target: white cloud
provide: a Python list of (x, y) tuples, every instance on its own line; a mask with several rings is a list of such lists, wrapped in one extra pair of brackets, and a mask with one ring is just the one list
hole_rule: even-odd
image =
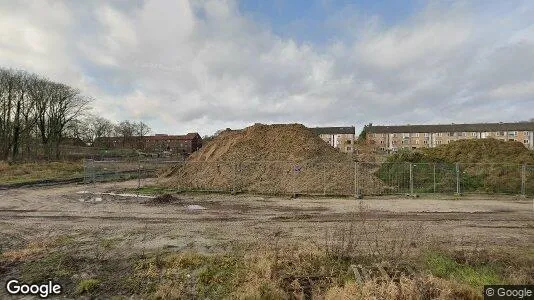
[[(79, 87), (97, 99), (93, 106), (102, 115), (115, 119), (140, 118), (151, 124), (156, 131), (175, 133), (197, 131), (206, 134), (225, 127), (239, 127), (256, 122), (303, 122), (309, 125), (380, 123), (406, 123), (452, 121), (508, 121), (531, 118), (527, 109), (534, 104), (534, 32), (531, 17), (534, 5), (526, 1), (519, 9), (485, 6), (476, 7), (459, 2), (453, 5), (430, 5), (397, 25), (381, 23), (380, 16), (367, 16), (354, 11), (334, 13), (340, 20), (326, 19), (324, 26), (351, 24), (335, 27), (345, 31), (326, 45), (278, 36), (267, 27), (244, 16), (233, 0), (169, 1), (148, 0), (141, 2), (93, 2), (87, 3), (32, 1), (22, 4), (26, 9), (0, 4), (0, 30), (0, 61), (2, 65), (24, 68)], [(498, 116), (494, 114), (496, 108), (506, 107)]]
[(489, 95), (494, 97), (511, 99), (521, 97), (530, 97), (534, 96), (534, 81), (529, 82), (525, 82), (509, 84), (504, 85), (489, 91)]

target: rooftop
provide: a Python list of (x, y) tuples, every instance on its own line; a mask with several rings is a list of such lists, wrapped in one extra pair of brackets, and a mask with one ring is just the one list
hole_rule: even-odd
[(311, 130), (315, 133), (318, 134), (355, 134), (355, 129), (354, 125), (349, 127), (320, 127), (308, 128)]
[(373, 133), (422, 133), (426, 132), (430, 133), (437, 132), (478, 132), (515, 131), (534, 131), (534, 122), (517, 122), (515, 123), (484, 123), (462, 124), (449, 124), (427, 125), (409, 125), (387, 126), (372, 126), (368, 127), (368, 132)]

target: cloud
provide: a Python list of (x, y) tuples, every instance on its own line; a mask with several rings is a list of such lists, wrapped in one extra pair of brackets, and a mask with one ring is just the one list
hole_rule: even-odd
[(328, 4), (333, 17), (315, 22), (314, 28), (325, 26), (338, 33), (330, 38), (307, 41), (298, 36), (278, 35), (267, 25), (256, 21), (242, 11), (234, 0), (207, 0), (193, 1), (148, 0), (132, 2), (86, 2), (32, 1), (0, 6), (0, 54), (1, 66), (24, 68), (76, 86), (97, 99), (92, 105), (100, 115), (115, 119), (139, 119), (149, 122), (157, 132), (178, 133), (192, 131), (208, 134), (225, 127), (240, 127), (257, 122), (302, 122), (308, 125), (361, 125), (368, 122), (392, 124), (397, 123), (495, 121), (510, 121), (532, 118), (529, 109), (534, 105), (534, 27), (532, 20), (534, 5), (526, 0), (515, 7), (483, 2), (454, 1), (449, 4), (429, 4), (405, 19), (393, 24), (382, 22), (380, 15), (366, 15), (353, 6), (348, 10)]

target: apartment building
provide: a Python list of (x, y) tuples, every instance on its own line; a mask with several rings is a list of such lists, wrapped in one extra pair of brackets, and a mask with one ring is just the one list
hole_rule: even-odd
[(355, 134), (355, 129), (354, 125), (349, 127), (322, 127), (308, 128), (311, 130), (327, 143), (334, 148), (338, 148), (341, 152), (350, 153), (354, 152)]
[(379, 126), (370, 125), (367, 129), (367, 140), (377, 146), (380, 150), (389, 151), (395, 151), (399, 149), (413, 149), (430, 147), (434, 147), (454, 141), (462, 139), (470, 139), (493, 138), (506, 141), (517, 141), (523, 143), (528, 149), (534, 149), (534, 122), (519, 122), (515, 123), (492, 123), (458, 124), (424, 125)]

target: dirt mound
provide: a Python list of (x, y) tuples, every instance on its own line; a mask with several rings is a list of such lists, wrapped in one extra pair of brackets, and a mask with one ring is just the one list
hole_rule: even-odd
[(347, 156), (326, 144), (315, 134), (303, 125), (297, 124), (281, 124), (269, 125), (257, 124), (241, 130), (228, 130), (224, 131), (215, 139), (190, 157), (189, 161), (302, 161), (310, 159), (325, 159), (326, 162), (343, 162), (347, 161)]
[[(396, 178), (397, 174), (406, 174), (407, 170), (405, 162), (419, 163), (414, 179), (421, 190), (433, 191), (435, 180), (433, 166), (437, 166), (437, 190), (456, 191), (456, 166), (459, 171), (460, 188), (464, 192), (476, 192), (517, 194), (534, 190), (533, 170), (534, 160), (534, 151), (528, 150), (522, 143), (514, 141), (504, 141), (493, 139), (477, 139), (475, 140), (461, 140), (442, 145), (435, 148), (423, 149), (416, 151), (402, 151), (388, 158), (389, 164), (382, 165), (379, 171), (380, 177), (386, 181), (390, 178)], [(404, 175), (398, 183), (405, 187), (409, 185), (408, 176)]]
[(432, 159), (453, 163), (457, 162), (462, 163), (500, 163), (521, 164), (525, 163), (534, 164), (534, 151), (528, 150), (522, 143), (515, 141), (504, 141), (493, 139), (475, 139), (473, 140), (460, 140), (434, 148), (425, 149), (424, 154)]
[(168, 179), (164, 185), (168, 186), (226, 191), (242, 191), (285, 194), (294, 193), (319, 193), (352, 195), (355, 191), (355, 171), (359, 186), (362, 190), (381, 189), (381, 184), (379, 179), (363, 171), (358, 171), (351, 157), (331, 147), (303, 125), (297, 124), (285, 124), (269, 125), (258, 124), (241, 130), (226, 130), (195, 153), (182, 165), (173, 167), (164, 174)]
[(149, 200), (146, 202), (144, 203), (151, 205), (158, 205), (169, 204), (173, 203), (178, 202), (178, 199), (170, 194), (163, 194)]

